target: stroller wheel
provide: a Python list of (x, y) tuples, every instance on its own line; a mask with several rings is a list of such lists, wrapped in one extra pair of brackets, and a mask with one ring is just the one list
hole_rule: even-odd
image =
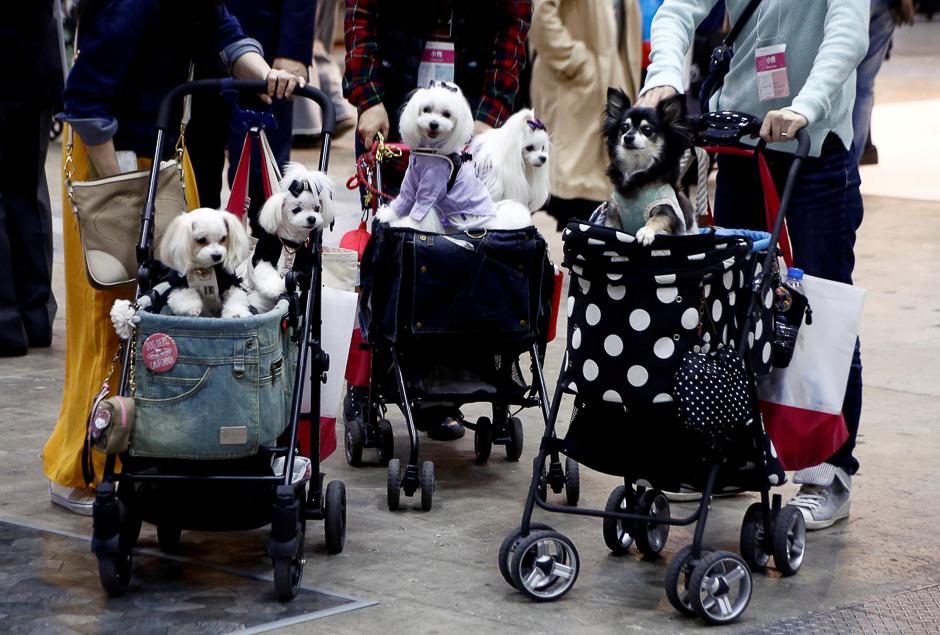
[[(633, 535), (633, 522), (604, 517), (602, 522), (604, 542), (614, 554), (620, 555), (625, 554), (634, 541)], [(609, 497), (604, 511), (613, 512), (627, 512), (625, 487), (622, 485), (615, 488)]]
[(798, 572), (802, 564), (805, 552), (806, 534), (805, 518), (799, 508), (794, 506), (785, 506), (777, 513), (773, 530), (773, 551), (775, 566), (783, 575), (792, 575)]
[(97, 554), (99, 577), (103, 588), (110, 597), (121, 597), (126, 593), (129, 583), (132, 560), (131, 550), (121, 550), (117, 553)]
[(728, 552), (718, 551), (704, 556), (701, 562), (695, 567), (689, 580), (689, 600), (692, 608), (699, 617), (711, 624), (727, 624), (737, 619), (746, 609), (752, 593), (752, 582), (751, 573), (745, 561), (738, 555)]
[(305, 561), (304, 549), (306, 521), (300, 520), (294, 555), (289, 557), (285, 556), (272, 557), (274, 568), (274, 582), (277, 598), (281, 601), (288, 601), (294, 598), (298, 593), (302, 580)]
[(378, 422), (380, 434), (380, 443), (377, 449), (377, 454), (378, 460), (381, 465), (388, 465), (388, 463), (394, 455), (394, 437), (391, 424), (388, 420), (383, 419)]
[(474, 446), (476, 457), (478, 462), (482, 463), (487, 461), (492, 451), (492, 425), (489, 417), (481, 417), (477, 420), (474, 438)]
[(174, 553), (178, 551), (180, 542), (181, 532), (181, 528), (170, 523), (162, 523), (157, 526), (157, 537), (161, 550), (166, 553)]
[(571, 506), (576, 506), (580, 498), (580, 483), (579, 464), (574, 460), (570, 458), (566, 458), (565, 469), (565, 487), (567, 503)]
[[(688, 545), (679, 551), (670, 562), (666, 572), (665, 583), (665, 593), (670, 603), (676, 610), (685, 615), (694, 617), (696, 614), (691, 605), (689, 597), (689, 583), (692, 572), (699, 561), (692, 561), (692, 545)], [(715, 551), (713, 547), (702, 545), (701, 550), (702, 556)]]
[[(645, 556), (656, 556), (662, 551), (668, 538), (670, 526), (666, 524), (652, 522), (636, 521), (634, 525), (634, 536), (638, 550)], [(641, 496), (637, 504), (636, 514), (660, 518), (670, 518), (670, 512), (669, 503), (662, 491), (651, 489), (645, 491)]]
[[(500, 572), (506, 582), (515, 589), (515, 584), (512, 578), (510, 570), (513, 555), (520, 541), (521, 525), (507, 535), (500, 548), (498, 558), (498, 564)], [(553, 531), (550, 526), (540, 523), (530, 523), (530, 531)]]
[[(543, 501), (547, 499), (548, 488), (547, 469), (546, 465), (539, 476), (538, 487), (538, 492), (539, 496)], [(533, 475), (537, 467), (538, 457), (536, 456), (533, 460)]]
[(522, 455), (523, 445), (523, 428), (521, 420), (516, 417), (512, 417), (508, 423), (507, 428), (509, 440), (505, 447), (508, 460), (513, 461), (518, 461)]
[(748, 565), (752, 572), (761, 571), (765, 569), (769, 561), (771, 554), (765, 552), (763, 547), (764, 543), (764, 528), (762, 514), (763, 507), (761, 503), (753, 503), (746, 511), (742, 524), (740, 540), (740, 549), (742, 557)]
[(421, 496), (421, 506), (424, 511), (430, 511), (432, 507), (434, 487), (435, 489), (434, 467), (433, 462), (425, 461), (422, 465), (420, 476)]
[(362, 466), (363, 433), (360, 422), (352, 421), (346, 424), (344, 445), (346, 458), (348, 464), (354, 467)]
[(516, 588), (532, 599), (538, 601), (549, 601), (559, 598), (569, 591), (576, 581), (579, 569), (579, 557), (573, 544), (566, 536), (554, 531), (537, 531), (520, 540), (513, 555), (510, 567), (510, 572)]
[(324, 524), (327, 550), (332, 554), (341, 553), (344, 547), (346, 534), (346, 494), (344, 482), (336, 480), (330, 482), (326, 490), (324, 514), (325, 518)]
[(399, 459), (391, 459), (388, 465), (387, 488), (387, 501), (389, 510), (394, 511), (398, 509), (400, 503), (401, 489), (401, 467)]

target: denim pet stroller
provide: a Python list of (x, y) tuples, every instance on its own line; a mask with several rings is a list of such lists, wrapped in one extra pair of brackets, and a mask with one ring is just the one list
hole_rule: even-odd
[[(418, 431), (429, 419), (426, 409), (444, 406), (462, 424), (475, 431), (474, 442), (477, 461), (487, 461), (495, 444), (505, 446), (508, 460), (517, 461), (522, 455), (523, 429), (521, 420), (510, 413), (510, 406), (527, 407), (540, 406), (547, 417), (547, 401), (541, 367), (551, 322), (554, 273), (545, 241), (534, 227), (511, 231), (493, 230), (444, 235), (392, 227), (376, 222), (361, 261), (360, 325), (367, 348), (371, 349), (371, 381), (362, 423), (347, 420), (345, 438), (346, 460), (355, 467), (362, 464), (362, 448), (376, 448), (380, 464), (388, 464), (387, 500), (390, 511), (399, 508), (401, 491), (411, 497), (420, 488), (422, 509), (431, 510), (435, 484), (433, 462), (418, 463)], [(388, 403), (399, 405), (404, 415), (410, 439), (410, 455), (403, 474), (400, 460), (393, 458), (394, 444), (391, 424), (385, 416)], [(360, 178), (376, 196), (384, 196), (380, 170), (390, 147), (407, 154), (407, 146), (377, 143), (365, 175), (360, 164)], [(469, 422), (456, 409), (468, 403), (492, 403), (493, 415)], [(531, 359), (531, 387), (523, 375), (519, 357), (528, 352)], [(569, 463), (572, 478), (577, 478), (577, 464)], [(403, 168), (406, 161), (399, 161), (392, 167)]]
[[(281, 601), (296, 597), (303, 577), (306, 520), (324, 520), (327, 549), (334, 554), (344, 549), (346, 513), (345, 486), (341, 481), (330, 482), (324, 494), (318, 447), (307, 448), (309, 459), (298, 456), (298, 430), (300, 418), (319, 422), (319, 382), (310, 381), (311, 413), (300, 412), (306, 367), (317, 380), (328, 370), (328, 359), (320, 346), (320, 274), (321, 234), (316, 232), (308, 243), (315, 266), (287, 274), (287, 291), (270, 313), (235, 319), (191, 318), (160, 314), (169, 285), (150, 282), (160, 264), (152, 260), (155, 186), (173, 101), (186, 94), (226, 91), (264, 93), (268, 87), (265, 81), (200, 80), (177, 87), (162, 102), (157, 121), (156, 152), (137, 251), (140, 265), (136, 297), (140, 320), (130, 346), (125, 345), (119, 394), (135, 399), (129, 448), (120, 454), (122, 471), (115, 474), (115, 454), (108, 455), (103, 479), (96, 491), (92, 548), (98, 559), (101, 584), (110, 596), (124, 595), (132, 573), (132, 551), (144, 520), (156, 525), (161, 549), (175, 550), (183, 529), (212, 531), (245, 530), (271, 524), (268, 552), (273, 561), (275, 593)], [(328, 96), (307, 86), (294, 92), (317, 102), (323, 110), (323, 141), (319, 169), (326, 172), (335, 114)], [(144, 356), (174, 349), (173, 364), (147, 365)], [(309, 438), (320, 439), (315, 427)]]
[[(531, 520), (535, 504), (548, 511), (602, 517), (604, 543), (616, 554), (625, 553), (634, 542), (641, 553), (653, 557), (664, 548), (671, 526), (696, 524), (693, 542), (675, 554), (666, 571), (665, 594), (676, 610), (717, 625), (734, 621), (744, 612), (752, 594), (752, 572), (765, 568), (771, 556), (783, 575), (796, 574), (803, 561), (806, 525), (798, 508), (781, 506), (780, 495), (770, 496), (769, 487), (783, 484), (786, 477), (761, 424), (754, 376), (771, 370), (773, 334), (773, 291), (778, 280), (775, 255), (793, 183), (809, 148), (809, 137), (801, 130), (800, 145), (787, 180), (773, 234), (757, 246), (747, 232), (720, 232), (710, 229), (693, 236), (659, 236), (645, 248), (630, 235), (607, 227), (571, 222), (564, 232), (564, 265), (570, 269), (567, 353), (554, 395), (521, 525), (506, 537), (499, 552), (499, 569), (508, 583), (538, 602), (563, 596), (575, 583), (579, 567), (578, 551), (567, 537)], [(701, 419), (681, 415), (676, 384), (685, 354), (725, 351), (741, 370), (741, 417), (734, 419), (717, 412)], [(625, 483), (613, 490), (603, 511), (547, 505), (538, 478), (547, 453), (561, 452), (598, 471), (622, 477)], [(746, 510), (741, 533), (741, 556), (713, 549), (702, 542), (711, 496), (717, 492), (759, 491), (762, 500)], [(727, 145), (760, 128), (760, 120), (733, 113), (713, 113), (693, 122), (701, 132), (703, 145)], [(672, 518), (664, 491), (676, 491), (685, 487), (702, 493), (697, 511), (685, 518)], [(563, 440), (553, 437), (563, 393), (575, 397), (568, 434)], [(718, 401), (705, 390), (706, 410), (708, 400)]]

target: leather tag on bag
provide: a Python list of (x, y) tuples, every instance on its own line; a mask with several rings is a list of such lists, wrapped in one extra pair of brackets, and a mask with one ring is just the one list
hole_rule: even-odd
[(220, 445), (243, 445), (247, 443), (248, 439), (248, 428), (245, 426), (235, 426), (231, 427), (220, 427)]
[(161, 333), (157, 333), (148, 337), (145, 341), (142, 347), (142, 352), (146, 366), (153, 372), (165, 372), (173, 368), (178, 358), (178, 351), (175, 341), (169, 336)]

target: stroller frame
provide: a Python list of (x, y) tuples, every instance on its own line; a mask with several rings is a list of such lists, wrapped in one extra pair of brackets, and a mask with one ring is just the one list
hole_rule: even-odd
[[(414, 411), (420, 407), (422, 399), (411, 399), (398, 351), (392, 345), (386, 349), (363, 342), (359, 348), (372, 352), (372, 370), (367, 403), (363, 410), (363, 422), (346, 421), (345, 444), (347, 463), (353, 466), (362, 465), (362, 448), (376, 448), (379, 465), (388, 465), (387, 501), (390, 512), (399, 509), (401, 490), (410, 498), (420, 489), (422, 510), (428, 511), (432, 508), (435, 483), (433, 461), (419, 462), (419, 443)], [(529, 349), (532, 383), (526, 396), (510, 397), (497, 393), (488, 399), (462, 399), (460, 395), (440, 395), (443, 399), (454, 402), (459, 406), (468, 403), (492, 403), (492, 417), (480, 417), (475, 422), (465, 419), (458, 411), (457, 422), (474, 431), (474, 445), (477, 461), (483, 463), (489, 459), (493, 445), (505, 446), (508, 461), (519, 461), (523, 447), (523, 429), (521, 420), (511, 415), (510, 406), (530, 407), (541, 406), (543, 418), (547, 421), (549, 403), (542, 368), (544, 354), (539, 349), (539, 342), (534, 342)], [(570, 504), (576, 504), (580, 494), (579, 465), (569, 458), (563, 471), (557, 452), (545, 477), (555, 492), (566, 490)], [(389, 400), (398, 405), (405, 419), (409, 437), (409, 457), (403, 472), (400, 460), (393, 458), (394, 440), (391, 424), (385, 416)], [(365, 176), (371, 180), (372, 190), (384, 193), (382, 167), (387, 153), (373, 149), (377, 159), (372, 170)], [(390, 378), (383, 369), (392, 368), (392, 385), (385, 385)], [(379, 202), (373, 197), (373, 212)]]
[[(170, 483), (258, 485), (264, 487), (271, 500), (269, 554), (273, 558), (275, 591), (279, 600), (290, 600), (299, 593), (305, 559), (304, 543), (307, 520), (324, 521), (328, 552), (337, 553), (344, 548), (346, 525), (346, 496), (343, 481), (332, 481), (324, 492), (324, 474), (320, 472), (319, 427), (320, 392), (317, 380), (325, 382), (330, 360), (320, 343), (322, 233), (312, 233), (309, 246), (316, 260), (309, 277), (298, 272), (289, 273), (286, 280), (287, 293), (281, 298), (289, 303), (285, 326), (295, 327), (294, 338), (300, 343), (288, 425), (281, 436), (287, 435), (287, 445), (259, 448), (257, 455), (285, 458), (283, 476), (232, 474), (191, 475), (184, 472), (201, 462), (167, 458), (171, 473), (134, 473), (134, 459), (122, 454), (123, 473), (115, 474), (116, 455), (107, 455), (102, 483), (98, 484), (93, 505), (94, 529), (90, 550), (97, 555), (101, 585), (110, 596), (121, 596), (127, 591), (131, 570), (131, 551), (140, 531), (141, 517), (135, 506), (135, 483)], [(155, 301), (166, 285), (152, 286), (150, 266), (153, 258), (154, 210), (158, 172), (169, 127), (170, 110), (174, 101), (187, 94), (219, 92), (266, 93), (266, 80), (209, 79), (189, 82), (170, 90), (161, 103), (156, 122), (156, 147), (147, 196), (141, 215), (141, 228), (136, 252), (139, 266), (135, 296), (143, 307)], [(295, 94), (315, 101), (324, 112), (319, 169), (326, 173), (335, 126), (335, 111), (330, 98), (314, 87), (296, 88)], [(295, 482), (293, 476), (300, 418), (307, 416), (311, 422), (309, 454), (313, 479), (306, 476)], [(164, 551), (173, 551), (178, 545), (182, 526), (173, 522), (157, 524), (158, 539)], [(125, 344), (118, 395), (127, 391), (134, 347)], [(310, 364), (311, 413), (301, 413), (305, 368)]]
[[(642, 554), (653, 557), (664, 547), (670, 526), (696, 525), (692, 544), (677, 552), (666, 572), (666, 595), (672, 605), (683, 614), (700, 617), (711, 624), (729, 624), (745, 611), (752, 592), (751, 571), (763, 569), (773, 555), (775, 566), (785, 575), (795, 574), (802, 564), (805, 542), (805, 521), (797, 508), (782, 507), (780, 494), (771, 495), (763, 452), (759, 452), (758, 470), (766, 474), (759, 499), (745, 514), (741, 536), (742, 558), (730, 552), (719, 552), (703, 544), (704, 530), (720, 464), (721, 452), (727, 431), (715, 439), (708, 475), (697, 510), (685, 518), (670, 518), (668, 502), (661, 491), (636, 485), (626, 476), (622, 487), (615, 488), (604, 510), (564, 507), (548, 503), (538, 480), (547, 455), (564, 451), (564, 441), (556, 438), (555, 429), (563, 392), (561, 372), (547, 418), (520, 526), (507, 535), (500, 550), (498, 564), (503, 577), (511, 585), (536, 601), (555, 600), (568, 592), (577, 579), (580, 559), (571, 540), (545, 524), (531, 522), (535, 505), (550, 512), (603, 518), (605, 543), (615, 553), (625, 553), (634, 540)], [(780, 198), (780, 206), (760, 275), (751, 283), (749, 303), (735, 351), (743, 359), (748, 378), (750, 407), (756, 422), (761, 421), (755, 377), (747, 354), (748, 339), (760, 301), (773, 281), (772, 269), (789, 202), (803, 160), (809, 155), (810, 137), (802, 128), (797, 135), (798, 146)], [(690, 118), (698, 146), (738, 146), (742, 135), (760, 132), (761, 119), (740, 113), (720, 112)], [(763, 425), (750, 426), (756, 442), (762, 444)], [(738, 593), (732, 602), (727, 596), (736, 585)], [(763, 139), (755, 146), (758, 153), (765, 147)]]

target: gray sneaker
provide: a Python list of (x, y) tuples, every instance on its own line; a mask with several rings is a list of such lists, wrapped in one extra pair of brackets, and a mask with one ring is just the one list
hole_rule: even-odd
[(849, 516), (850, 504), (851, 477), (840, 468), (825, 463), (814, 467), (798, 471), (794, 474), (793, 482), (802, 485), (800, 491), (786, 504), (798, 507), (806, 520), (806, 530), (817, 530), (829, 527), (836, 522)]

